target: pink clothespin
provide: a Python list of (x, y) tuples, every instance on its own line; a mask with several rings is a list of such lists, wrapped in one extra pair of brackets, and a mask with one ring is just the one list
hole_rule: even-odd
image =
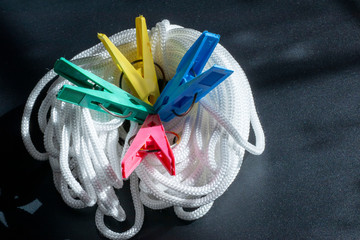
[(175, 158), (167, 137), (164, 130), (162, 123), (158, 114), (149, 114), (145, 120), (142, 126), (133, 140), (121, 163), (122, 167), (122, 172), (123, 178), (128, 178), (130, 175), (145, 157), (150, 153), (154, 153), (164, 166), (171, 175), (175, 175)]

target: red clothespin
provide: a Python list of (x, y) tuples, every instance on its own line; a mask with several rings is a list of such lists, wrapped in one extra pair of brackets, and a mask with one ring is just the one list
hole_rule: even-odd
[(149, 114), (145, 120), (142, 126), (136, 135), (131, 144), (122, 161), (122, 172), (123, 178), (128, 178), (130, 175), (145, 157), (150, 153), (154, 153), (164, 166), (171, 175), (175, 175), (175, 158), (170, 145), (167, 137), (164, 130), (162, 123), (158, 114)]

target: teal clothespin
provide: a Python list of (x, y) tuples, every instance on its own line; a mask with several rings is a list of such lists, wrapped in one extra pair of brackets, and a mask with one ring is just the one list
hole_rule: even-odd
[(154, 113), (153, 107), (112, 84), (72, 63), (64, 58), (60, 58), (55, 64), (54, 71), (77, 86), (65, 85), (58, 91), (57, 99), (84, 107), (103, 112), (106, 112), (114, 116), (134, 121), (142, 124), (148, 115)]

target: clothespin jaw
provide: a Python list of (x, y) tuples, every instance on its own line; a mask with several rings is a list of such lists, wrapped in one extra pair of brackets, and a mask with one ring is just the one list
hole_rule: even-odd
[(155, 110), (160, 116), (162, 121), (169, 121), (177, 115), (173, 112), (180, 113), (185, 112), (191, 106), (196, 94), (196, 98), (194, 102), (197, 102), (230, 75), (231, 75), (233, 71), (217, 66), (214, 66), (205, 72), (201, 73), (220, 39), (219, 35), (204, 31), (201, 35), (185, 54), (178, 66), (175, 76), (168, 82), (154, 106)]
[(215, 65), (200, 75), (196, 77), (190, 81), (183, 84), (179, 86), (175, 92), (169, 96), (167, 103), (163, 105), (158, 109), (155, 109), (160, 116), (161, 120), (167, 122), (174, 118), (176, 114), (181, 114), (185, 112), (190, 108), (192, 104), (196, 103), (222, 82), (229, 76), (234, 72), (216, 65)]
[(159, 115), (155, 114), (149, 114), (142, 126), (136, 135), (124, 157), (121, 164), (122, 168), (122, 172), (123, 178), (128, 178), (130, 175), (140, 163), (149, 153), (149, 151), (155, 151), (154, 153), (164, 166), (171, 175), (175, 175), (175, 158), (164, 130), (164, 128), (161, 122)]
[(105, 34), (98, 33), (98, 37), (104, 45), (107, 50), (110, 54), (114, 62), (120, 71), (124, 72), (130, 84), (131, 93), (143, 101), (151, 105), (153, 105), (158, 97), (160, 96), (156, 73), (155, 66), (152, 55), (151, 50), (145, 19), (142, 15), (136, 18), (136, 26), (137, 48), (137, 56), (139, 60), (142, 60), (142, 67), (137, 70), (132, 65), (120, 51), (108, 38)]
[(64, 58), (60, 58), (55, 64), (54, 71), (77, 86), (65, 85), (59, 90), (57, 97), (60, 100), (102, 112), (106, 112), (105, 109), (117, 115), (126, 116), (127, 119), (141, 123), (145, 120), (146, 116), (150, 113), (154, 113), (153, 107), (132, 96), (132, 95), (90, 72), (89, 72), (74, 64)]

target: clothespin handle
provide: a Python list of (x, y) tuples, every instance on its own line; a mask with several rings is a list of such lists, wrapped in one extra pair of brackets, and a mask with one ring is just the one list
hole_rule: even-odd
[(176, 116), (187, 111), (191, 105), (197, 102), (208, 94), (212, 90), (216, 87), (222, 82), (229, 76), (234, 72), (216, 65), (213, 66), (213, 67), (192, 79), (192, 80), (181, 85), (170, 95), (166, 103), (162, 105), (157, 105), (160, 106), (154, 110), (159, 114), (162, 121), (168, 122)]
[(136, 20), (137, 51), (138, 58), (142, 60), (142, 67), (138, 72), (120, 51), (108, 38), (105, 34), (98, 33), (98, 37), (104, 45), (107, 50), (110, 54), (114, 62), (120, 71), (124, 72), (130, 84), (131, 93), (143, 101), (151, 105), (153, 105), (160, 94), (156, 74), (155, 67), (151, 51), (151, 48), (147, 31), (145, 19), (143, 16), (139, 16)]
[(152, 56), (151, 47), (147, 30), (146, 19), (141, 15), (135, 19), (136, 27), (137, 51), (137, 58), (142, 60), (142, 65), (141, 69), (142, 75), (146, 84), (151, 86), (151, 94), (149, 95), (149, 99), (150, 103), (154, 104), (156, 100), (160, 95), (157, 79), (154, 61)]
[(76, 85), (80, 87), (90, 88), (94, 89), (99, 88), (100, 84), (101, 88), (109, 92), (113, 92), (112, 91), (111, 89), (116, 86), (114, 86), (110, 83), (106, 81), (105, 81), (96, 75), (90, 72), (85, 70), (71, 62), (62, 57), (56, 61), (54, 67), (54, 71), (59, 75), (63, 77), (71, 82)]
[(201, 73), (213, 52), (220, 39), (220, 35), (208, 32), (209, 31), (204, 31), (200, 36), (185, 54), (182, 59), (178, 66), (175, 74), (183, 78), (181, 84), (185, 82), (190, 80)]
[(140, 74), (120, 51), (110, 40), (105, 34), (99, 33), (98, 32), (98, 37), (101, 41), (111, 56), (113, 61), (120, 71), (124, 72), (124, 73), (129, 80), (131, 84), (130, 83), (131, 94), (145, 102), (148, 102), (146, 98), (140, 96), (145, 96), (146, 94), (146, 89), (143, 88), (141, 84), (142, 82), (142, 77)]
[(57, 95), (57, 99), (67, 102), (99, 111), (104, 112), (114, 112), (114, 114), (126, 117), (127, 119), (141, 123), (143, 122), (148, 114), (154, 113), (153, 107), (134, 97), (130, 94), (110, 83), (90, 72), (72, 63), (64, 58), (60, 58), (55, 64), (54, 71), (77, 86), (65, 85), (60, 90)]

